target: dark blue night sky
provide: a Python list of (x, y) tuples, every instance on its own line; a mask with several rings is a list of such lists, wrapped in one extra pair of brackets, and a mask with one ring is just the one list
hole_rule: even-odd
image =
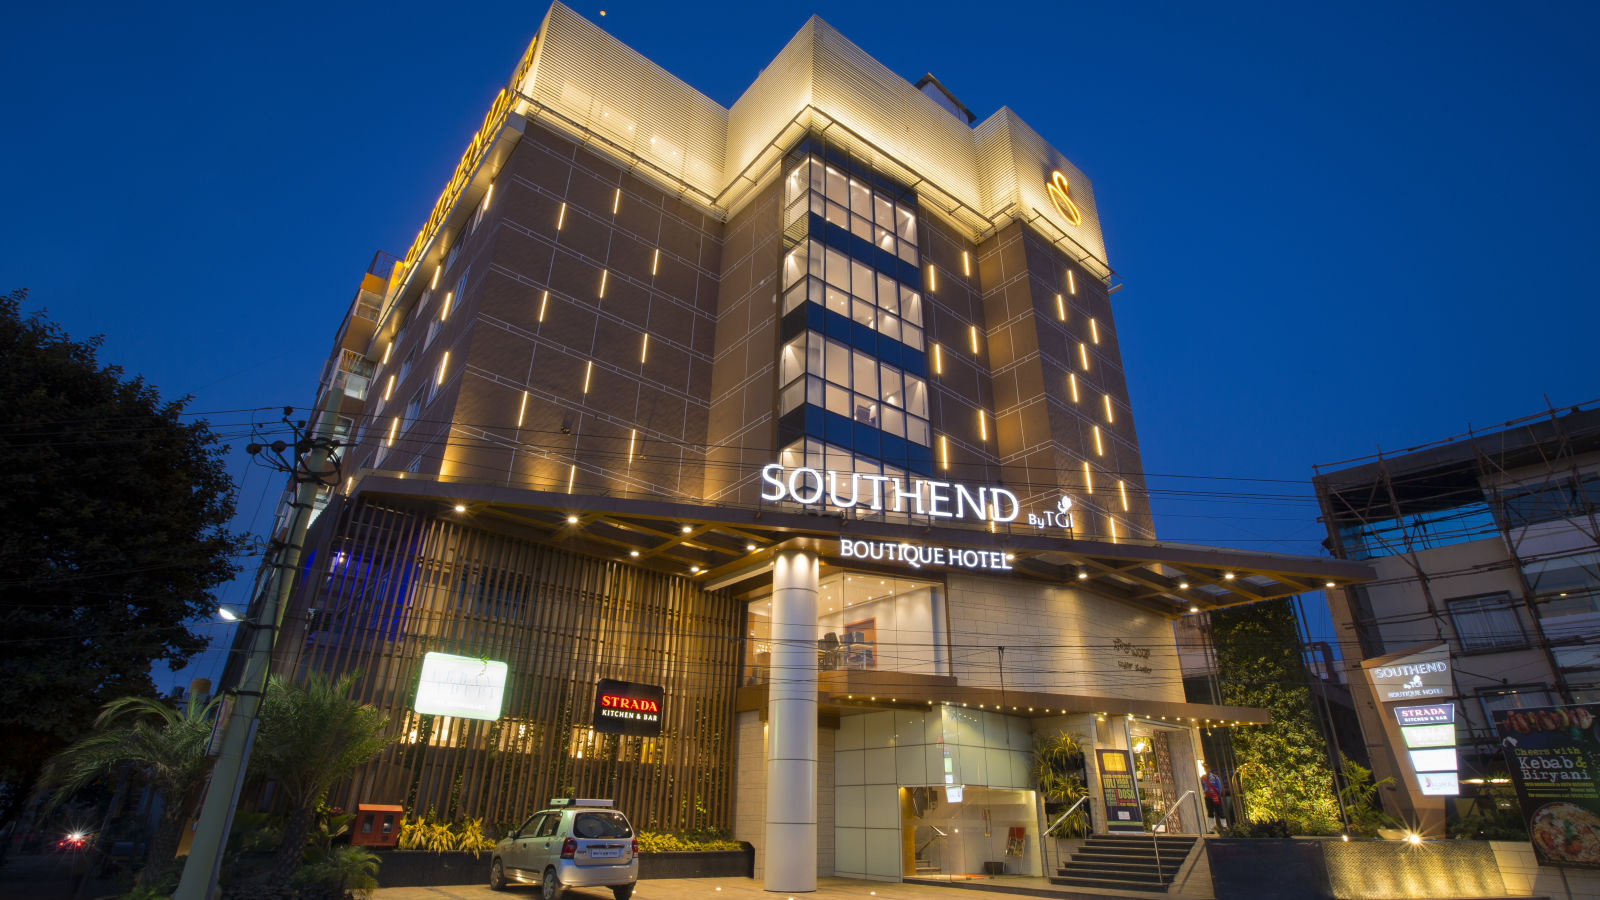
[[(1316, 554), (1321, 533), (1308, 483), (1312, 465), (1413, 445), (1600, 396), (1592, 349), (1600, 322), (1593, 275), (1600, 237), (1598, 5), (1592, 3), (1128, 4), (622, 4), (574, 8), (721, 104), (730, 104), (814, 11), (908, 80), (931, 71), (981, 118), (1009, 105), (1092, 179), (1112, 265), (1127, 285), (1114, 299), (1133, 405), (1163, 539)], [(0, 35), (5, 213), (0, 232), (0, 291), (20, 287), (76, 336), (106, 335), (104, 356), (207, 411), (309, 404), (334, 331), (375, 249), (403, 252), (544, 13), (544, 4), (54, 4), (13, 8)], [(241, 513), (264, 529), (281, 481), (242, 463)]]

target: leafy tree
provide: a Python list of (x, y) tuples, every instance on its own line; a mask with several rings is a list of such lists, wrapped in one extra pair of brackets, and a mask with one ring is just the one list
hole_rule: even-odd
[(267, 686), (260, 713), (260, 727), (251, 760), (252, 775), (273, 780), (289, 807), (281, 844), (264, 881), (270, 885), (286, 885), (299, 867), (313, 817), (332, 785), (378, 755), (394, 739), (383, 735), (388, 718), (371, 705), (357, 703), (348, 696), (357, 676), (350, 672), (334, 681), (316, 673), (300, 684), (275, 675)]
[(154, 839), (148, 842), (146, 865), (139, 875), (141, 884), (157, 884), (170, 866), (179, 843), (185, 818), (201, 796), (210, 764), (204, 752), (211, 730), (210, 714), (217, 701), (206, 704), (191, 703), (177, 710), (159, 701), (141, 697), (124, 697), (106, 704), (89, 734), (72, 744), (48, 761), (40, 783), (51, 791), (45, 803), (52, 807), (68, 800), (82, 788), (125, 767), (160, 794), (164, 803)]
[[(41, 314), (22, 315), (25, 290), (0, 296), (0, 642), (0, 781), (30, 785), (43, 761), (89, 731), (101, 706), (119, 696), (156, 694), (149, 671), (156, 660), (177, 669), (208, 642), (182, 626), (214, 606), (212, 590), (234, 576), (242, 539), (226, 530), (234, 509), (235, 487), (225, 471), (222, 448), (205, 421), (183, 422), (186, 399), (162, 401), (154, 387), (98, 360), (99, 337), (76, 342)], [(14, 799), (26, 791), (0, 792)], [(14, 810), (0, 809), (0, 822)]]
[(1271, 714), (1271, 725), (1235, 729), (1233, 739), (1246, 816), (1251, 821), (1282, 820), (1299, 833), (1333, 833), (1340, 829), (1340, 816), (1333, 775), (1328, 763), (1327, 744), (1314, 716), (1308, 674), (1299, 653), (1301, 643), (1292, 609), (1286, 599), (1217, 610), (1211, 614), (1212, 639), (1215, 647), (1223, 703), (1265, 709)]

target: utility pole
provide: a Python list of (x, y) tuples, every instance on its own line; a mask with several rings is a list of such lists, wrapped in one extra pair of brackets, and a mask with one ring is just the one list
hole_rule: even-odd
[[(246, 620), (252, 628), (244, 668), (222, 728), (220, 752), (213, 767), (189, 855), (173, 900), (211, 900), (216, 894), (219, 870), (256, 733), (257, 718), (267, 683), (274, 645), (295, 581), (318, 489), (323, 486), (337, 487), (338, 469), (333, 453), (337, 446), (332, 437), (343, 393), (336, 380), (328, 384), (315, 425), (315, 437), (299, 437), (293, 447), (295, 462), (289, 467), (292, 483), (296, 485), (291, 522), (259, 596), (257, 612)], [(289, 446), (280, 440), (269, 447), (280, 456)], [(266, 448), (253, 443), (248, 449), (255, 454)], [(285, 422), (293, 409), (285, 408)]]

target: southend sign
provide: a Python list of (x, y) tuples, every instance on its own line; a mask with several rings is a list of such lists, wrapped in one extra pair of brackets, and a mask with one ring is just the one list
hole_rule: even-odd
[(598, 684), (592, 725), (596, 731), (621, 735), (655, 737), (661, 734), (661, 720), (665, 689), (659, 686), (638, 684), (612, 679), (601, 679)]
[(959, 483), (919, 478), (903, 479), (898, 477), (801, 467), (790, 468), (775, 463), (764, 466), (761, 471), (763, 500), (777, 502), (788, 500), (803, 505), (822, 505), (841, 510), (860, 508), (872, 511), (911, 514), (936, 518), (961, 519), (1002, 524), (1015, 521), (1021, 513), (1020, 503), (1014, 492), (998, 487), (971, 487)]

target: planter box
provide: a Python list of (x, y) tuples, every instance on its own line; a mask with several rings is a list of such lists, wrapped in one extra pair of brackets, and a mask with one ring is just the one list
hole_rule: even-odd
[(1329, 900), (1333, 897), (1324, 856), (1322, 841), (1283, 839), (1229, 839), (1207, 838), (1205, 845), (1216, 900), (1247, 898), (1254, 900)]
[(746, 842), (741, 850), (650, 853), (641, 853), (639, 857), (640, 865), (639, 876), (641, 880), (650, 879), (722, 877), (753, 877), (754, 861), (754, 847)]
[(428, 852), (390, 850), (377, 852), (381, 861), (377, 877), (380, 887), (407, 887), (488, 884), (492, 853), (486, 850), (475, 857), (468, 852), (432, 853)]
[[(382, 887), (408, 887), (488, 884), (492, 853), (486, 850), (476, 858), (467, 852), (434, 853), (396, 850), (378, 852), (381, 862), (377, 880)], [(656, 879), (716, 877), (753, 877), (754, 859), (753, 847), (747, 843), (742, 850), (639, 854), (639, 880)]]

